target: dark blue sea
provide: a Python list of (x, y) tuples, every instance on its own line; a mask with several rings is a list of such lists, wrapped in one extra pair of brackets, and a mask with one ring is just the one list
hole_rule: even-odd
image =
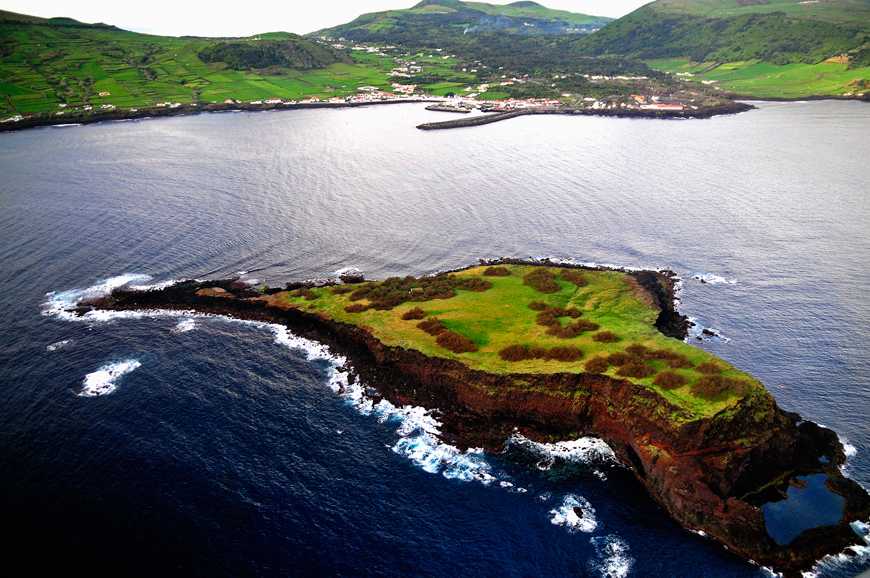
[[(218, 318), (156, 314), (71, 317), (64, 308), (119, 285), (150, 286), (186, 278), (239, 277), (255, 285), (326, 277), (354, 267), (371, 279), (432, 273), (504, 256), (675, 270), (682, 279), (679, 308), (697, 323), (690, 340), (764, 381), (782, 407), (836, 430), (848, 448), (847, 475), (870, 488), (870, 105), (855, 102), (765, 103), (744, 114), (699, 120), (526, 117), (469, 129), (422, 132), (415, 125), (447, 117), (414, 104), (355, 109), (215, 114), (0, 133), (0, 547), (5, 567), (100, 576), (513, 577), (760, 577), (772, 574), (674, 522), (600, 441), (544, 446), (513, 437), (500, 455), (458, 450), (437, 440), (437, 415), (370, 401), (363, 385), (342, 388), (341, 358), (274, 327)], [(866, 523), (853, 525), (869, 546), (819, 564), (814, 577), (850, 577), (870, 568), (870, 540)]]

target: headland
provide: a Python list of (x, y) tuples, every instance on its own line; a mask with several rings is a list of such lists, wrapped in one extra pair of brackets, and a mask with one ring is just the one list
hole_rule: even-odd
[[(870, 517), (870, 498), (862, 487), (842, 474), (845, 453), (836, 433), (779, 408), (761, 383), (723, 360), (683, 342), (689, 323), (674, 307), (674, 275), (667, 271), (630, 271), (504, 260), (422, 278), (404, 277), (369, 283), (358, 277), (321, 283), (290, 283), (284, 288), (250, 287), (234, 279), (218, 281), (185, 281), (163, 289), (141, 292), (118, 289), (110, 297), (79, 305), (81, 313), (93, 308), (190, 310), (281, 324), (298, 335), (324, 343), (349, 360), (350, 380), (360, 379), (392, 402), (439, 410), (445, 440), (460, 447), (480, 447), (499, 452), (508, 436), (517, 431), (534, 440), (551, 442), (593, 435), (605, 441), (648, 491), (680, 523), (717, 540), (736, 553), (792, 577), (824, 557), (863, 542), (849, 524)], [(784, 544), (773, 538), (761, 505), (785, 498), (790, 487), (801, 487), (807, 476), (824, 476), (824, 490), (842, 497), (842, 511), (831, 524), (807, 528)]]

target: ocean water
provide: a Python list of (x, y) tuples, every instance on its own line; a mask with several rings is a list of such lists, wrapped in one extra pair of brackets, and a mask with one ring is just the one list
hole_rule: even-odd
[[(374, 279), (457, 268), (487, 257), (546, 257), (632, 267), (669, 267), (682, 277), (680, 310), (719, 338), (689, 339), (763, 380), (782, 407), (836, 430), (848, 446), (847, 474), (870, 487), (870, 226), (870, 106), (853, 102), (761, 103), (757, 111), (700, 121), (528, 117), (467, 129), (421, 132), (414, 125), (445, 118), (416, 104), (337, 110), (215, 114), (0, 134), (0, 499), (4, 558), (33, 570), (89, 570), (93, 575), (611, 577), (770, 576), (768, 572), (675, 523), (602, 443), (590, 439), (554, 446), (512, 437), (503, 453), (462, 452), (437, 440), (437, 414), (371, 401), (363, 384), (348, 385), (338, 357), (279, 328), (213, 317), (148, 313), (73, 319), (63, 311), (70, 304), (122, 284), (145, 286), (186, 278), (240, 277), (248, 282), (272, 284), (331, 276), (353, 266)], [(849, 578), (870, 567), (870, 548), (821, 562), (812, 575)]]

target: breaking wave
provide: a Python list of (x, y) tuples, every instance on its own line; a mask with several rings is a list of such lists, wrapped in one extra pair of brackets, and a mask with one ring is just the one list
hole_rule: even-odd
[(194, 318), (185, 318), (180, 320), (176, 326), (172, 330), (173, 333), (183, 333), (191, 331), (196, 328), (196, 322)]
[(590, 567), (593, 572), (597, 572), (602, 578), (625, 578), (629, 573), (635, 561), (629, 554), (629, 544), (621, 538), (615, 535), (591, 537), (590, 543), (594, 546), (598, 559), (590, 562)]
[(590, 533), (596, 529), (598, 525), (597, 519), (595, 517), (595, 510), (587, 500), (581, 496), (574, 494), (567, 494), (559, 505), (549, 512), (551, 523), (555, 525), (565, 526), (570, 533), (579, 532)]
[(692, 278), (703, 283), (713, 285), (725, 284), (732, 285), (737, 284), (737, 280), (733, 278), (726, 278), (719, 275), (708, 273), (696, 273)]
[(848, 567), (853, 568), (863, 566), (870, 558), (870, 523), (858, 521), (851, 524), (852, 529), (859, 535), (866, 545), (853, 546), (849, 547), (846, 552), (826, 556), (813, 567), (812, 571), (803, 573), (803, 578), (818, 578), (824, 575), (829, 575)]
[(46, 350), (52, 352), (67, 346), (72, 343), (72, 339), (65, 339), (67, 340), (62, 340), (49, 345), (46, 348)]
[(83, 381), (83, 388), (77, 395), (84, 397), (93, 397), (107, 395), (113, 393), (117, 388), (117, 381), (123, 376), (133, 371), (142, 365), (138, 360), (132, 359), (120, 362), (107, 364), (101, 367), (95, 371), (86, 375)]

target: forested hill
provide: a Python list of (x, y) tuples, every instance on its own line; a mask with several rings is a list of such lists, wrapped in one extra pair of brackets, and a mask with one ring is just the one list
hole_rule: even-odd
[(483, 34), (493, 32), (509, 35), (529, 36), (587, 34), (604, 26), (613, 19), (550, 9), (531, 1), (521, 1), (506, 5), (493, 5), (481, 2), (464, 2), (457, 0), (424, 0), (411, 8), (365, 14), (346, 24), (322, 30), (311, 34), (316, 36), (342, 37), (358, 41), (405, 43), (416, 44), (435, 44), (462, 36)]
[(241, 71), (255, 69), (263, 69), (276, 67), (299, 70), (306, 70), (321, 68), (347, 58), (339, 55), (325, 46), (320, 45), (294, 34), (284, 33), (281, 38), (266, 39), (253, 43), (245, 41), (226, 41), (209, 44), (198, 51), (199, 58), (205, 63), (221, 62), (226, 63), (230, 69)]
[(642, 7), (589, 37), (576, 41), (574, 45), (577, 51), (586, 54), (618, 54), (646, 60), (681, 57), (688, 57), (697, 62), (734, 62), (755, 59), (779, 65), (794, 63), (814, 64), (833, 57), (842, 57), (854, 66), (868, 66), (870, 58), (870, 0), (818, 0), (814, 1), (780, 0), (661, 0)]

